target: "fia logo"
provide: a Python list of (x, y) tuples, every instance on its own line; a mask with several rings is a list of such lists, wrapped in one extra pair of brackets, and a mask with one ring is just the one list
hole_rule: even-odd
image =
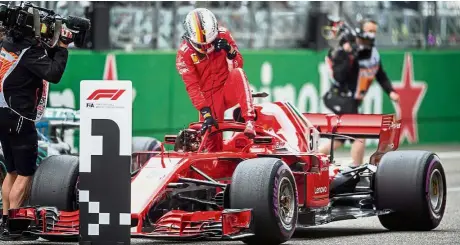
[(86, 107), (89, 108), (94, 108), (94, 103), (86, 103)]

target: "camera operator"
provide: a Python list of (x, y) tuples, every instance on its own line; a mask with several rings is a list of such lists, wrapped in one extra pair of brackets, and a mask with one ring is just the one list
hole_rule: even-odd
[(0, 140), (6, 162), (7, 173), (2, 186), (3, 210), (3, 220), (1, 230), (0, 240), (22, 240), (27, 239), (19, 234), (14, 234), (14, 230), (8, 231), (8, 210), (18, 208), (22, 205), (30, 188), (30, 184), (36, 168), (38, 141), (35, 122), (43, 112), (46, 104), (47, 92), (47, 82), (55, 84), (59, 82), (65, 70), (68, 57), (67, 45), (71, 42), (70, 33), (63, 28), (58, 44), (51, 48), (47, 46), (33, 35), (32, 29), (25, 27), (16, 27), (9, 30), (1, 43), (0, 67)]
[[(331, 49), (327, 55), (326, 60), (332, 71), (332, 84), (331, 89), (327, 92), (323, 98), (326, 107), (338, 115), (345, 114), (358, 114), (360, 106), (366, 93), (375, 78), (383, 89), (393, 101), (399, 102), (399, 96), (394, 90), (391, 83), (384, 70), (379, 53), (374, 44), (378, 26), (376, 22), (370, 19), (366, 19), (361, 22), (356, 34), (351, 32), (344, 32), (340, 39), (339, 47)], [(365, 145), (364, 140), (353, 141), (351, 154), (353, 160), (352, 167), (362, 165), (364, 155)], [(326, 154), (330, 154), (330, 143), (329, 143), (320, 148), (320, 152)], [(334, 149), (342, 146), (345, 141), (344, 139), (334, 140)]]

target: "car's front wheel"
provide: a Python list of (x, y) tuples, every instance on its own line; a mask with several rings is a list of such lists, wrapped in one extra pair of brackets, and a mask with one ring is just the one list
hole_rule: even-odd
[[(38, 167), (33, 179), (31, 192), (29, 201), (31, 206), (32, 205), (56, 207), (59, 211), (73, 211), (78, 210), (78, 195), (77, 185), (79, 170), (79, 160), (78, 156), (66, 155), (57, 155), (45, 158)], [(78, 239), (61, 236), (47, 236), (45, 235), (41, 238), (54, 242), (65, 242), (70, 241), (74, 242)]]
[(67, 155), (56, 155), (44, 159), (38, 167), (33, 179), (30, 197), (30, 205), (49, 206), (55, 207), (59, 210), (66, 211), (74, 211), (78, 209), (77, 200), (77, 186), (79, 159), (77, 156)]
[(233, 209), (245, 209), (250, 208), (253, 210), (254, 230), (254, 236), (246, 238), (243, 241), (248, 244), (256, 244), (273, 245), (281, 244), (289, 240), (292, 236), (295, 230), (297, 222), (298, 206), (298, 201), (296, 183), (292, 173), (288, 165), (281, 160), (276, 158), (257, 158), (243, 161), (238, 165), (233, 174), (230, 189), (230, 207)]

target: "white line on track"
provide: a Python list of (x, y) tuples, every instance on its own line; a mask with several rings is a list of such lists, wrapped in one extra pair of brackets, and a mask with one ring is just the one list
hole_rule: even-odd
[(440, 160), (445, 159), (451, 159), (460, 158), (460, 151), (453, 151), (451, 152), (445, 152), (435, 153), (442, 159)]
[(447, 192), (460, 192), (460, 187), (450, 187), (452, 188), (447, 188)]

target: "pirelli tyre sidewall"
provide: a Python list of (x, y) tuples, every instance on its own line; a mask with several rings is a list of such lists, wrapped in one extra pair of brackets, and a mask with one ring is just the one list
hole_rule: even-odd
[(447, 197), (447, 190), (445, 173), (439, 157), (434, 153), (423, 151), (397, 151), (386, 153), (382, 158), (378, 167), (375, 179), (375, 197), (377, 210), (392, 210), (390, 214), (379, 215), (379, 220), (384, 227), (390, 230), (403, 231), (426, 231), (434, 229), (439, 225), (444, 215)]
[(276, 158), (257, 158), (243, 161), (237, 167), (232, 177), (232, 182), (230, 188), (230, 208), (235, 209), (240, 209), (253, 208), (253, 231), (255, 235), (244, 239), (243, 241), (248, 244), (262, 244), (266, 245), (281, 244), (289, 240), (292, 236), (296, 228), (298, 211), (298, 197), (296, 183), (292, 173), (288, 165), (281, 160)]

